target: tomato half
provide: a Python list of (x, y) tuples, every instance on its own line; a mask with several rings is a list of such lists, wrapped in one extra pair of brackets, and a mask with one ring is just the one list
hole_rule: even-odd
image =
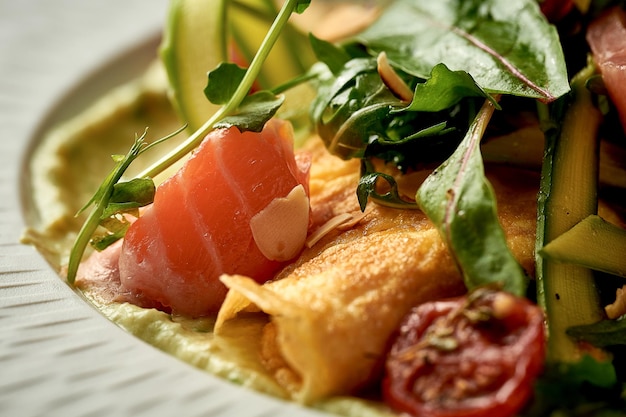
[(523, 407), (532, 395), (534, 380), (543, 368), (545, 353), (545, 338), (542, 310), (526, 299), (490, 289), (480, 289), (467, 296), (426, 303), (415, 308), (407, 315), (393, 343), (386, 362), (386, 372), (383, 384), (384, 400), (395, 410), (421, 417), (499, 417), (512, 416)]

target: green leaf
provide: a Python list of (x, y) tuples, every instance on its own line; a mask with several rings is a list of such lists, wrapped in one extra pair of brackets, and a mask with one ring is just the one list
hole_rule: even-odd
[[(117, 194), (114, 189), (128, 168), (137, 157), (149, 149), (169, 139), (182, 132), (186, 127), (186, 125), (176, 131), (151, 143), (146, 143), (147, 128), (141, 136), (136, 138), (127, 154), (122, 157), (114, 156), (115, 166), (107, 176), (88, 202), (77, 214), (81, 213), (92, 205), (94, 206), (87, 219), (83, 224), (75, 240), (70, 253), (67, 272), (67, 279), (70, 284), (74, 283), (79, 265), (85, 250), (98, 226), (107, 221), (110, 216), (103, 216), (108, 207), (112, 197), (115, 193), (116, 204), (124, 203), (124, 197), (132, 195), (134, 199), (138, 196), (131, 189), (137, 189), (137, 184), (141, 184), (139, 188), (146, 188), (145, 179), (118, 187)], [(141, 200), (146, 199), (143, 191), (137, 194)]]
[(445, 64), (438, 64), (433, 69), (429, 77), (426, 82), (417, 84), (411, 104), (403, 110), (410, 111), (423, 111), (434, 112), (441, 111), (453, 106), (461, 101), (464, 97), (478, 97), (491, 98), (473, 79), (466, 71), (450, 71)]
[(317, 59), (327, 65), (330, 70), (333, 74), (338, 74), (349, 60), (351, 59), (351, 56), (343, 49), (327, 41), (318, 38), (311, 34), (309, 36), (311, 45)]
[[(333, 74), (326, 68), (318, 74), (318, 94), (311, 107), (311, 117), (315, 123), (318, 133), (331, 153), (343, 159), (369, 157), (376, 157), (393, 164), (402, 171), (442, 161), (451, 154), (462, 139), (469, 126), (469, 121), (473, 120), (485, 94), (482, 92), (476, 97), (481, 88), (459, 88), (447, 101), (453, 105), (440, 111), (432, 111), (435, 107), (428, 109), (426, 104), (423, 111), (409, 111), (406, 103), (395, 96), (383, 82), (378, 72), (376, 59), (358, 57), (348, 61), (338, 73)], [(467, 83), (468, 77), (461, 74), (451, 74), (442, 65), (435, 73), (437, 79), (430, 82), (424, 91), (428, 95), (422, 103), (450, 87), (449, 81)], [(419, 86), (430, 81), (408, 78), (408, 83)], [(471, 95), (463, 97), (459, 95), (469, 91)], [(446, 73), (443, 77), (436, 75)]]
[(584, 355), (581, 359), (575, 362), (549, 362), (540, 378), (536, 381), (534, 399), (519, 417), (558, 416), (578, 417), (601, 416), (612, 417), (623, 416), (623, 412), (626, 406), (626, 386), (618, 381), (614, 365), (608, 361), (599, 361), (588, 355)]
[[(91, 246), (98, 251), (102, 251), (120, 239), (123, 238), (131, 223), (123, 216), (112, 216), (101, 219), (100, 226), (106, 229), (106, 233), (99, 235), (94, 235), (90, 242)], [(136, 210), (131, 214), (137, 217), (139, 216), (138, 210)]]
[(419, 78), (426, 79), (431, 69), (441, 62), (453, 71), (461, 70), (469, 73), (483, 89), (491, 93), (509, 94), (537, 98), (547, 102), (552, 101), (570, 90), (562, 48), (556, 29), (548, 23), (534, 0), (449, 0), (427, 1), (397, 0), (390, 5), (376, 22), (358, 36), (355, 40), (364, 44), (375, 55), (384, 51), (392, 65)]
[(264, 124), (273, 116), (284, 101), (284, 96), (276, 96), (272, 93), (268, 91), (262, 91), (246, 97), (239, 106), (236, 113), (223, 117), (220, 121), (215, 124), (216, 128), (236, 126), (242, 131), (249, 131), (260, 132), (263, 128)]
[(330, 152), (344, 159), (363, 156), (369, 138), (372, 134), (384, 132), (387, 125), (388, 116), (393, 106), (402, 106), (401, 102), (385, 87), (376, 71), (376, 62), (371, 59), (353, 59), (346, 64), (340, 73), (333, 77), (326, 78), (326, 83), (320, 86), (318, 95), (312, 105), (311, 114), (317, 125), (317, 130)]
[(579, 362), (567, 365), (563, 364), (561, 369), (567, 376), (567, 380), (573, 383), (579, 383), (588, 382), (596, 386), (607, 388), (611, 387), (618, 382), (617, 381), (615, 370), (610, 362), (604, 361), (598, 361), (588, 355), (584, 355)]
[(491, 102), (487, 101), (479, 113), (464, 139), (453, 154), (429, 176), (418, 190), (416, 200), (420, 207), (437, 227), (464, 276), (468, 290), (495, 282), (500, 283), (504, 289), (514, 294), (524, 296), (527, 283), (527, 277), (507, 246), (506, 239), (497, 215), (495, 195), (484, 173), (484, 169), (479, 147), (482, 136), (495, 108)]
[[(359, 77), (376, 71), (376, 64), (374, 60), (362, 58), (364, 59), (353, 59), (346, 63), (341, 71), (334, 76), (332, 73), (327, 74), (320, 70), (318, 75), (320, 83), (317, 97), (312, 104), (311, 113), (313, 120), (319, 123), (324, 124), (328, 123), (330, 119), (342, 109), (344, 102), (338, 102), (337, 97), (341, 96), (348, 105), (347, 99), (355, 95), (340, 94), (350, 88), (355, 88)], [(378, 76), (378, 81), (373, 85), (373, 89), (378, 89), (382, 84)]]
[(218, 104), (222, 105), (228, 103), (232, 97), (246, 74), (246, 70), (233, 63), (223, 63), (218, 64), (218, 67), (213, 70), (208, 72), (208, 80), (207, 85), (204, 90), (205, 95), (210, 102), (214, 104)]
[[(382, 173), (376, 172), (372, 172), (361, 176), (357, 188), (357, 196), (361, 211), (365, 211), (366, 206), (369, 198), (373, 198), (378, 203), (385, 206), (390, 207), (406, 209), (418, 209), (417, 205), (412, 202), (404, 200), (399, 194), (397, 184), (395, 180), (392, 176)], [(383, 180), (387, 183), (389, 189), (386, 193), (382, 194), (378, 192), (377, 187), (379, 178)]]
[(299, 14), (303, 13), (309, 6), (310, 4), (310, 0), (298, 0), (296, 5), (294, 11)]
[(619, 345), (626, 345), (626, 316), (619, 319), (613, 320), (603, 320), (593, 324), (570, 327), (566, 332), (570, 336), (579, 341), (585, 341), (597, 347), (605, 347)]
[(135, 202), (141, 207), (151, 203), (153, 200), (156, 188), (152, 179), (148, 178), (136, 178), (129, 181), (121, 182), (115, 184), (110, 199), (110, 203)]

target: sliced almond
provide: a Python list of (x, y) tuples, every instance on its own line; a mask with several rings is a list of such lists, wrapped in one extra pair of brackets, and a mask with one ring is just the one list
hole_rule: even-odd
[(413, 92), (404, 81), (400, 77), (390, 65), (385, 52), (381, 52), (377, 57), (377, 69), (380, 76), (385, 85), (400, 99), (407, 102), (411, 102), (413, 98)]
[(365, 212), (358, 211), (354, 211), (350, 213), (351, 215), (351, 219), (338, 225), (337, 229), (342, 231), (351, 229), (357, 225), (360, 221), (364, 219), (366, 215), (368, 215), (371, 211), (372, 204), (366, 208)]
[(330, 219), (312, 233), (306, 241), (306, 245), (310, 248), (314, 245), (326, 235), (343, 224), (353, 219), (352, 214), (348, 213), (342, 213)]
[(621, 316), (626, 314), (626, 284), (621, 288), (617, 289), (616, 294), (616, 298), (615, 302), (605, 307), (605, 311), (609, 319), (616, 319)]
[(305, 244), (309, 222), (309, 214), (310, 210), (308, 197), (302, 185), (298, 185), (292, 189), (286, 197), (276, 198), (269, 203), (266, 207), (250, 219), (250, 226), (254, 240), (261, 253), (270, 260), (285, 261), (292, 259), (301, 251)]

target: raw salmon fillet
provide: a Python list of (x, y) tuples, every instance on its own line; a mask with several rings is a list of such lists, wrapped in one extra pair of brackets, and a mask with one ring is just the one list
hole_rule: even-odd
[(236, 128), (218, 129), (209, 134), (179, 172), (158, 187), (154, 202), (128, 230), (120, 253), (119, 268), (122, 289), (144, 299), (155, 301), (177, 314), (200, 316), (217, 312), (228, 290), (218, 279), (222, 273), (246, 274), (259, 282), (267, 280), (282, 266), (281, 262), (266, 259), (257, 246), (250, 229), (250, 219), (276, 198), (287, 196), (293, 188), (302, 183), (308, 196), (308, 165), (294, 155), (291, 125), (284, 121), (274, 120), (267, 124), (261, 133), (247, 132), (242, 133)]
[(590, 24), (586, 38), (591, 48), (594, 60), (601, 74), (609, 95), (618, 110), (622, 125), (626, 131), (626, 11), (616, 7), (604, 13)]

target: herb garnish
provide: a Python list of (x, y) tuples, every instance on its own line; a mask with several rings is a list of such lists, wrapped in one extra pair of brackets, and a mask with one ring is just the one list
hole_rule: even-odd
[(79, 211), (77, 215), (81, 214), (93, 204), (93, 209), (78, 233), (70, 254), (67, 273), (67, 281), (73, 285), (84, 252), (98, 226), (104, 225), (112, 232), (105, 237), (97, 239), (97, 248), (102, 249), (122, 237), (126, 230), (127, 224), (123, 218), (115, 218), (116, 215), (135, 211), (139, 208), (152, 202), (155, 189), (153, 181), (147, 177), (143, 177), (125, 182), (119, 182), (124, 173), (136, 158), (144, 152), (178, 134), (184, 130), (185, 126), (169, 135), (150, 143), (146, 143), (147, 128), (141, 136), (137, 136), (127, 155), (113, 155), (112, 158), (117, 164), (105, 179), (93, 196)]
[[(286, 0), (282, 6), (255, 56), (242, 78), (238, 73), (233, 76), (226, 76), (219, 67), (209, 73), (209, 80), (204, 94), (212, 98), (216, 96), (213, 92), (217, 88), (227, 88), (232, 92), (228, 98), (221, 97), (220, 101), (224, 103), (209, 119), (184, 142), (139, 175), (142, 176), (153, 176), (161, 172), (196, 148), (210, 130), (214, 128), (216, 123), (228, 116), (233, 116), (236, 112), (240, 118), (246, 117), (255, 118), (259, 117), (259, 113), (242, 113), (240, 107), (246, 100), (249, 92), (261, 70), (261, 66), (266, 59), (292, 13), (303, 13), (311, 2), (304, 0)], [(226, 78), (230, 79), (230, 87), (221, 84)], [(265, 109), (260, 113), (262, 117), (268, 117)], [(259, 108), (252, 106), (253, 111)], [(210, 74), (217, 75), (214, 79)], [(259, 123), (251, 123), (252, 126)]]
[[(364, 162), (357, 193), (363, 209), (369, 197), (382, 204), (398, 207), (416, 206), (399, 198), (392, 176), (374, 171), (371, 161), (378, 159), (394, 165), (401, 171), (433, 167), (445, 161), (422, 186), (415, 198), (420, 207), (440, 230), (461, 270), (470, 289), (494, 281), (502, 282), (507, 291), (524, 296), (527, 282), (526, 274), (510, 252), (496, 214), (495, 197), (485, 176), (479, 145), (493, 111), (500, 108), (491, 94), (503, 94), (550, 102), (570, 90), (563, 52), (556, 29), (547, 22), (535, 1), (492, 0), (421, 2), (397, 0), (367, 29), (342, 45), (333, 47), (321, 41), (314, 41), (314, 49), (319, 60), (327, 64), (328, 71), (319, 80), (319, 92), (311, 111), (319, 133), (331, 152), (343, 158), (361, 158)], [(376, 57), (383, 53), (396, 74), (414, 93), (410, 102), (393, 94), (376, 72)], [(377, 192), (377, 180), (386, 181), (390, 191), (384, 195)], [(473, 229), (479, 223), (480, 230)]]
[[(224, 89), (224, 80), (229, 79), (229, 96), (217, 96), (218, 104), (224, 104), (203, 125), (178, 147), (136, 177), (141, 179), (152, 178), (192, 151), (219, 122), (223, 125), (231, 125), (235, 123), (239, 126), (247, 125), (250, 129), (259, 129), (274, 113), (281, 100), (268, 91), (250, 96), (248, 94), (261, 69), (262, 65), (292, 13), (302, 13), (311, 2), (306, 0), (286, 0), (247, 70), (229, 68), (235, 73), (226, 74), (220, 66), (209, 74), (209, 81), (205, 91), (208, 97), (216, 99), (214, 84)], [(93, 204), (94, 208), (78, 233), (70, 254), (67, 273), (67, 280), (70, 284), (74, 283), (79, 265), (85, 250), (96, 229), (103, 223), (111, 228), (111, 234), (95, 243), (101, 250), (123, 236), (128, 226), (123, 218), (112, 219), (112, 217), (129, 209), (133, 209), (151, 202), (154, 194), (154, 185), (151, 180), (131, 181), (127, 183), (118, 184), (124, 173), (132, 162), (146, 150), (183, 131), (184, 127), (179, 130), (150, 144), (145, 143), (145, 133), (135, 141), (128, 154), (112, 156), (117, 164), (98, 189), (90, 201), (81, 210), (79, 214)], [(104, 212), (109, 216), (103, 217)], [(114, 207), (108, 203), (115, 203)]]

